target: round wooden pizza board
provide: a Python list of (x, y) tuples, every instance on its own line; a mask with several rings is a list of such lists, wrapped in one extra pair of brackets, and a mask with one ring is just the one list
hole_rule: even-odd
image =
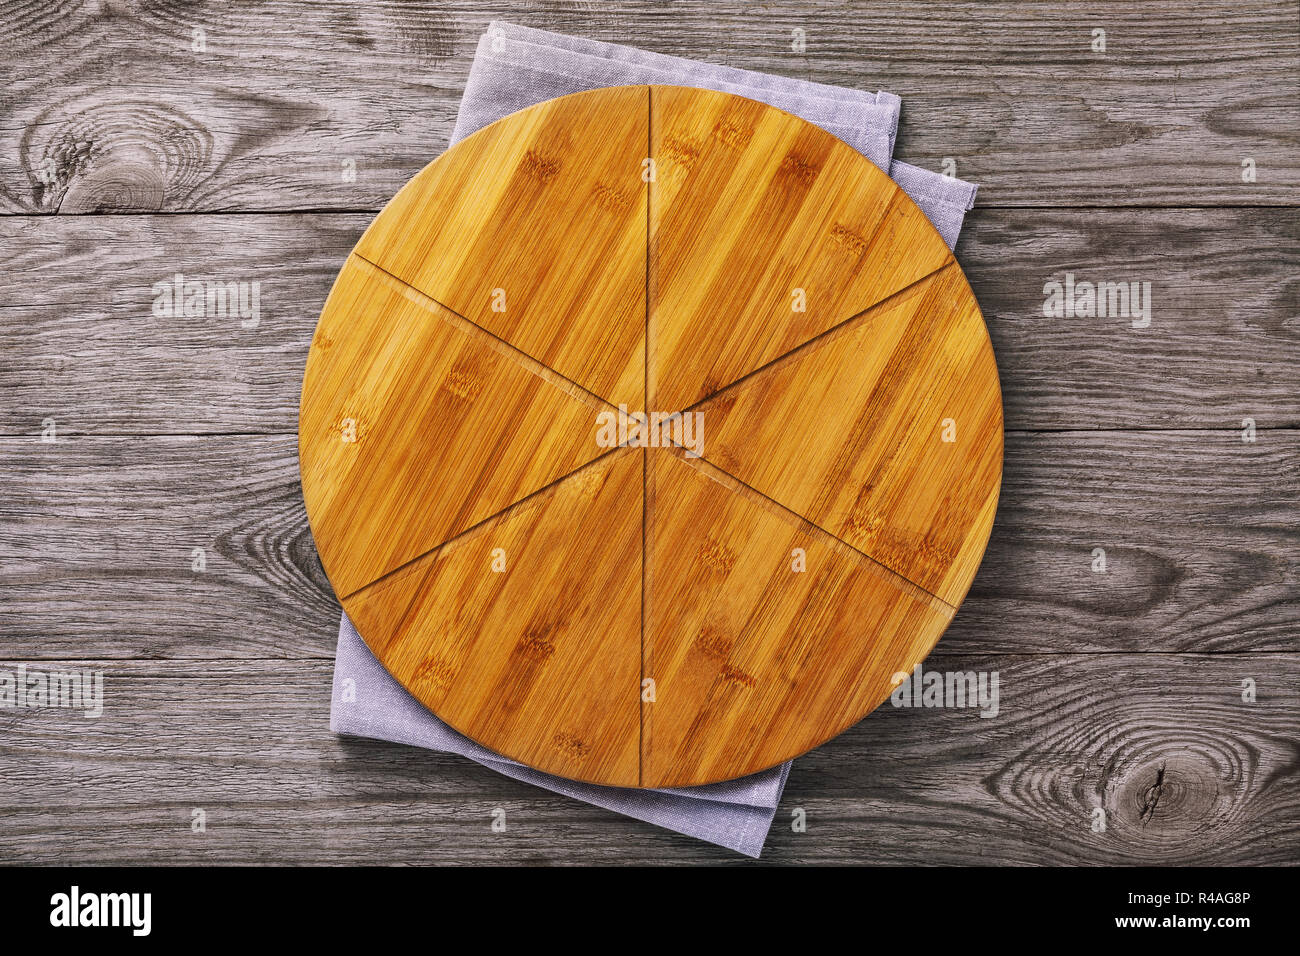
[(681, 87), (630, 86), (570, 95), (515, 113), (462, 141), (410, 180), (366, 231), (336, 279), (311, 345), (301, 401), (300, 456), (304, 501), (324, 568), (359, 634), (392, 675), (448, 725), (496, 752), (543, 771), (593, 783), (631, 787), (694, 786), (751, 774), (812, 749), (870, 713), (933, 647), (968, 590), (990, 535), (1002, 472), (1002, 413), (995, 357), (973, 293), (942, 239), (911, 200), (879, 169), (835, 137), (789, 114), (745, 98)]

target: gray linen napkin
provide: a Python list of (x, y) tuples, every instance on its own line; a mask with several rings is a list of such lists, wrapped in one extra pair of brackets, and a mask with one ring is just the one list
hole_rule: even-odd
[[(901, 100), (890, 93), (868, 93), (715, 65), (495, 21), (480, 40), (451, 140), (452, 145), (491, 122), (547, 99), (606, 86), (651, 83), (694, 86), (750, 97), (800, 116), (844, 140), (890, 174), (926, 214), (952, 248), (977, 191), (972, 184), (892, 160)], [(715, 785), (681, 789), (641, 790), (583, 784), (539, 772), (494, 753), (454, 731), (406, 692), (371, 654), (344, 613), (340, 625), (331, 708), (331, 728), (335, 733), (374, 738), (461, 755), (503, 774), (567, 796), (756, 857), (761, 853), (790, 769), (789, 762), (754, 775)]]
[(966, 213), (973, 206), (977, 186), (892, 159), (901, 99), (892, 93), (870, 93), (726, 67), (494, 21), (479, 41), (450, 145), (496, 120), (547, 99), (604, 86), (654, 83), (700, 87), (746, 96), (794, 114), (843, 139), (891, 176), (927, 215), (950, 247), (954, 247)]
[(337, 733), (378, 739), (461, 755), (505, 775), (625, 815), (757, 857), (761, 851), (791, 766), (787, 763), (755, 775), (723, 783), (687, 789), (641, 790), (586, 784), (542, 773), (492, 752), (450, 728), (401, 687), (371, 653), (344, 614), (341, 622), (333, 685), (330, 729)]

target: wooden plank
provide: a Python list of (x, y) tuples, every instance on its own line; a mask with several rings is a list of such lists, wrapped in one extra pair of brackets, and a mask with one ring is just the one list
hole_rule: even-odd
[[(36, 436), (48, 416), (67, 434), (296, 432), (304, 363), (319, 313), (341, 264), (372, 217), (362, 216), (184, 216), (0, 218), (0, 240), (10, 252), (9, 268), (0, 274), (0, 393), (0, 434)], [(1239, 428), (1248, 416), (1260, 427), (1300, 427), (1300, 327), (1296, 326), (1293, 276), (1300, 267), (1300, 223), (1286, 210), (1095, 210), (1088, 213), (975, 210), (956, 251), (989, 326), (999, 367), (1007, 428)], [(1050, 318), (1043, 315), (1044, 284), (1069, 272), (1082, 281), (1151, 282), (1151, 325), (1135, 330), (1130, 318)], [(189, 281), (241, 282), (259, 294), (257, 323), (230, 312), (198, 316), (154, 315), (155, 304), (179, 273)]]
[[(977, 708), (884, 708), (795, 764), (764, 854), (764, 861), (942, 864), (1286, 864), (1300, 851), (1294, 729), (1300, 717), (1300, 656), (1293, 654), (967, 656), (938, 663), (943, 670), (999, 672), (999, 713), (982, 719)], [(336, 737), (327, 731), (331, 666), (326, 662), (72, 661), (65, 665), (105, 670), (104, 715), (92, 720), (70, 710), (0, 710), (0, 816), (5, 822), (0, 861), (60, 863), (238, 863), (485, 862), (518, 863), (745, 861), (735, 854), (510, 780), (458, 758), (380, 742)], [(1256, 702), (1242, 701), (1242, 680), (1256, 681)], [(498, 807), (505, 811), (505, 832), (490, 829)], [(797, 809), (806, 815), (806, 832), (791, 829)], [(193, 830), (195, 809), (204, 811), (206, 831)], [(1105, 830), (1096, 829), (1097, 807), (1105, 811)]]
[[(301, 385), (308, 348), (329, 289), (370, 216), (194, 216), (38, 218), (0, 219), (11, 266), (0, 275), (0, 346), (7, 360), (0, 364), (0, 431), (35, 436), (46, 416), (54, 418), (61, 434), (203, 433), (296, 432)], [(201, 315), (177, 314), (172, 293), (178, 274), (183, 282), (242, 283), (248, 309), (208, 308), (205, 296)]]
[(24, 491), (0, 496), (0, 632), (12, 654), (51, 658), (90, 654), (99, 657), (333, 656), (340, 608), (318, 559), (303, 506), (299, 482), (296, 442), (292, 437), (187, 437), (131, 438), (59, 441), (7, 440), (0, 442), (8, 487)]
[[(900, 0), (878, 3), (675, 4), (670, 12), (653, 0), (608, 9), (521, 8), (509, 0), (422, 0), (412, 3), (306, 5), (289, 0), (213, 9), (42, 7), (39, 12), (10, 0), (16, 11), (0, 47), (7, 62), (25, 64), (0, 95), (0, 153), (13, 158), (0, 175), (0, 211), (376, 209), (446, 145), (478, 35), (495, 18), (765, 72), (900, 94), (905, 105), (896, 156), (937, 171), (951, 158), (960, 176), (983, 184), (982, 203), (1024, 206), (1203, 203), (1296, 204), (1300, 178), (1296, 131), (1300, 126), (1300, 81), (1294, 69), (1300, 47), (1291, 0), (1146, 3), (1102, 11), (1075, 1), (1036, 5), (965, 2), (920, 8)], [(1244, 184), (1241, 163), (1255, 161), (1257, 181)], [(186, 76), (184, 90), (158, 81), (160, 76)], [(1093, 51), (1096, 29), (1106, 30), (1106, 51)], [(203, 52), (195, 51), (194, 28), (203, 29)], [(804, 50), (795, 53), (794, 30), (803, 30)]]
[[(1118, 427), (1136, 429), (1206, 427), (1240, 429), (1245, 418), (1286, 428), (1300, 425), (1300, 340), (1295, 275), (1300, 266), (1300, 217), (1283, 211), (1097, 210), (1083, 214), (1035, 215), (976, 211), (956, 248), (956, 256), (975, 291), (991, 335), (1001, 378), (1007, 427), (1028, 429)], [(1051, 281), (1063, 284), (1071, 274), (1077, 282), (1134, 284), (1150, 307), (1148, 315), (1048, 316)]]
[[(966, 642), (981, 648), (1043, 651), (1127, 649), (1235, 650), (1249, 647), (1295, 649), (1295, 623), (1300, 612), (1300, 543), (1293, 504), (1300, 499), (1300, 433), (1280, 431), (1249, 444), (1236, 432), (1136, 432), (1116, 435), (1085, 433), (1008, 435), (1002, 491), (989, 549), (968, 597), (942, 647)], [(965, 617), (974, 600), (982, 611)]]
[[(294, 436), (233, 436), (225, 438), (164, 437), (72, 438), (45, 445), (35, 438), (0, 440), (8, 491), (0, 500), (0, 629), (11, 655), (38, 658), (333, 656), (338, 607), (314, 552), (299, 489)], [(1300, 499), (1300, 433), (1263, 429), (1249, 445), (1235, 432), (1008, 434), (1000, 506), (984, 564), (938, 652), (1226, 651), (1294, 649), (1300, 614), (1295, 501)], [(193, 548), (205, 548), (205, 571), (192, 571)], [(1093, 572), (1097, 547), (1105, 550), (1106, 572)]]
[[(29, 66), (6, 87), (0, 136), (21, 160), (6, 166), (1, 206), (7, 211), (80, 213), (125, 210), (210, 211), (288, 209), (377, 209), (445, 146), (468, 70), (476, 31), (451, 18), (448, 9), (430, 1), (408, 9), (350, 4), (327, 11), (290, 0), (256, 10), (184, 11), (122, 7), (104, 11), (67, 4), (14, 15), (19, 27), (5, 35), (5, 59)], [(159, 77), (185, 77), (185, 84), (160, 82)]]

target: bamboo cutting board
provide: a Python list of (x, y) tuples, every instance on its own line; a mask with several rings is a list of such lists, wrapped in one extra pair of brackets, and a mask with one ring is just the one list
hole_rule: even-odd
[(994, 354), (973, 293), (941, 238), (910, 199), (875, 166), (830, 134), (779, 110), (736, 96), (680, 87), (614, 87), (552, 100), (502, 119), (453, 147), (404, 187), (360, 239), (329, 295), (309, 352), (301, 403), (300, 458), (305, 503), (323, 565), (357, 631), (393, 676), (446, 723), (492, 750), (540, 770), (583, 781), (627, 787), (694, 786), (766, 769), (822, 743), (872, 711), (931, 650), (965, 596), (989, 539), (1002, 472), (1002, 410)]

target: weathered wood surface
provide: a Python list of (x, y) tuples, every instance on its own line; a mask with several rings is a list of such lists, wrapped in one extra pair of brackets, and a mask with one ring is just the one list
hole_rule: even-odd
[[(296, 429), (302, 376), (312, 332), (335, 275), (370, 219), (367, 214), (206, 216), (0, 217), (0, 241), (8, 266), (0, 273), (1, 435), (36, 436), (48, 416), (67, 434), (293, 433)], [(1183, 428), (1240, 429), (1246, 417), (1262, 428), (1300, 427), (1300, 218), (1293, 209), (1069, 210), (987, 210), (976, 206), (955, 252), (980, 304), (995, 347), (1008, 429)], [(1051, 318), (1044, 315), (1044, 284), (1069, 272), (1089, 281), (1150, 281), (1153, 304), (1150, 327), (1135, 330), (1129, 318)], [(156, 317), (154, 283), (173, 283), (176, 273), (200, 281), (259, 283), (259, 317), (253, 329), (236, 315)]]
[[(301, 502), (294, 435), (302, 370), (318, 310), (347, 251), (392, 192), (446, 146), (476, 38), (493, 17), (818, 81), (895, 91), (905, 98), (897, 157), (937, 170), (946, 156), (983, 189), (956, 251), (990, 324), (1009, 431), (1001, 505), (986, 562), (930, 666), (1002, 673), (1001, 711), (884, 709), (796, 763), (764, 856), (772, 862), (1293, 863), (1300, 855), (1297, 782), (1300, 444), (1297, 280), (1300, 190), (1300, 39), (1294, 2), (1133, 5), (848, 3), (518, 4), (506, 0), (325, 5), (280, 1), (255, 5), (0, 4), (0, 486), (0, 660), (89, 663), (106, 671), (106, 715), (0, 710), (0, 860), (32, 862), (740, 862), (733, 854), (514, 782), (458, 758), (328, 733), (329, 687), (338, 605), (319, 566)], [(1152, 322), (1043, 316), (1044, 283), (1070, 273), (1083, 280), (1152, 282)], [(175, 275), (261, 284), (260, 319), (155, 317), (153, 285)], [(191, 832), (194, 807), (208, 810), (207, 833)], [(807, 31), (806, 53), (789, 51), (794, 28)], [(507, 832), (490, 831), (494, 808), (507, 810)], [(1258, 682), (1257, 703), (1241, 701), (1242, 680)], [(1106, 54), (1091, 51), (1093, 29), (1106, 29)], [(56, 420), (57, 442), (39, 441), (45, 418)], [(1093, 572), (1093, 548), (1105, 548), (1108, 571)], [(1093, 832), (1094, 806), (1107, 810), (1107, 831)], [(795, 809), (807, 810), (807, 833), (789, 827)], [(1255, 160), (1257, 182), (1242, 182), (1242, 160)], [(1241, 440), (1244, 418), (1258, 425), (1254, 444)], [(204, 215), (65, 215), (98, 211)]]
[[(320, 657), (332, 655), (339, 608), (316, 558), (298, 484), (297, 437), (237, 435), (94, 438), (0, 440), (8, 491), (0, 501), (0, 632), (12, 658), (119, 658)], [(1300, 615), (1300, 526), (1294, 515), (1300, 495), (1300, 433), (1262, 430), (1249, 445), (1235, 431), (1016, 433), (1007, 435), (1002, 493), (990, 545), (970, 595), (935, 652), (1221, 651), (1295, 650)], [(1106, 550), (1107, 572), (1093, 572), (1093, 548)], [(205, 549), (205, 571), (192, 571), (193, 548)]]
[[(1225, 863), (1259, 865), (1295, 862), (1300, 792), (1294, 727), (1300, 718), (1300, 666), (1295, 655), (963, 655), (943, 667), (999, 671), (999, 716), (981, 719), (977, 710), (884, 708), (795, 764), (763, 857), (770, 862), (1117, 864)], [(733, 864), (741, 859), (726, 851), (531, 788), (456, 757), (329, 734), (329, 662), (86, 662), (75, 665), (106, 670), (104, 716), (90, 721), (71, 711), (0, 711), (0, 862), (470, 862), (533, 863), (710, 861)], [(1249, 677), (1257, 682), (1257, 701), (1243, 703), (1240, 684)], [(491, 831), (495, 809), (505, 809), (506, 832)], [(206, 833), (191, 830), (195, 808), (206, 813)], [(807, 832), (793, 832), (793, 814), (804, 809)], [(1093, 831), (1096, 807), (1105, 810), (1105, 832)]]
[[(500, 18), (730, 65), (898, 94), (905, 100), (898, 158), (937, 170), (950, 157), (963, 177), (982, 184), (986, 205), (1291, 204), (1300, 185), (1300, 77), (1295, 70), (1300, 44), (1291, 0), (1152, 3), (1101, 7), (1073, 2), (1027, 5), (1008, 0), (943, 4), (813, 2), (717, 3), (540, 4), (490, 0), (307, 4), (286, 0), (250, 5), (13, 3), (3, 6), (0, 52), (5, 82), (0, 83), (0, 210), (11, 212), (375, 209), (446, 145), (476, 40), (490, 20)], [(1257, 181), (1242, 183), (1242, 159), (1256, 161)], [(1095, 29), (1106, 30), (1106, 52), (1093, 52)], [(793, 52), (794, 30), (804, 30), (805, 52)], [(344, 181), (343, 161), (353, 161), (356, 181)], [(195, 51), (194, 29), (203, 30), (203, 51)]]

